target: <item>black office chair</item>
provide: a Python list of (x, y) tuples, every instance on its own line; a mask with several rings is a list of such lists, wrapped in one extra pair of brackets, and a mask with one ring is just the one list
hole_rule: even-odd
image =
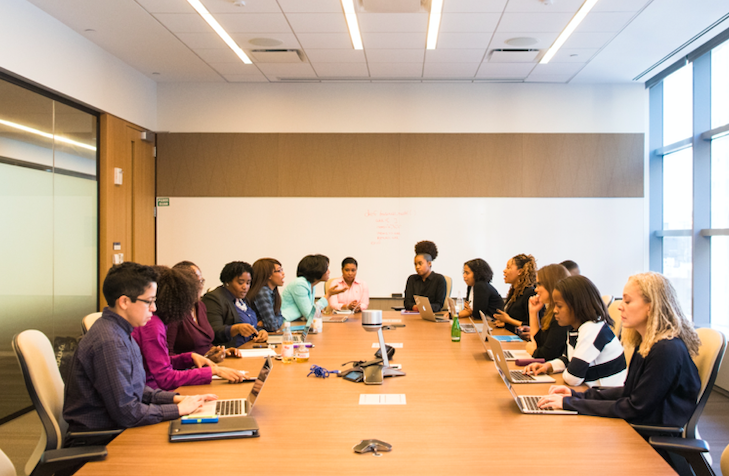
[(26, 465), (25, 473), (34, 476), (41, 476), (57, 474), (72, 474), (87, 462), (100, 460), (106, 457), (107, 451), (104, 445), (109, 442), (123, 430), (83, 432), (68, 432), (68, 425), (62, 416), (64, 396), (64, 384), (58, 368), (50, 341), (43, 333), (37, 330), (26, 330), (16, 335), (13, 340), (13, 345), (29, 395), (42, 424), (44, 430), (36, 448)]

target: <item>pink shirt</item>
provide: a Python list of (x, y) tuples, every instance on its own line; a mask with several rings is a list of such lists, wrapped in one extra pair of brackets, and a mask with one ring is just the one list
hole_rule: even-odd
[[(369, 303), (369, 293), (367, 284), (355, 278), (351, 286), (348, 290), (339, 294), (332, 296), (329, 300), (330, 307), (335, 310), (341, 310), (343, 306), (353, 301), (359, 301), (361, 310), (367, 310)], [(334, 280), (330, 283), (330, 288), (339, 285), (340, 283), (346, 286), (345, 280), (341, 277)]]

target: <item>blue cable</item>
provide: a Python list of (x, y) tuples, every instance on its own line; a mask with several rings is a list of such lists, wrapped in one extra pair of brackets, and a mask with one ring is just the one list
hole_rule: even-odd
[(317, 377), (324, 378), (328, 378), (330, 374), (338, 374), (339, 370), (328, 371), (328, 370), (324, 368), (317, 365), (312, 365), (310, 369), (311, 370), (307, 376), (307, 377), (313, 374)]

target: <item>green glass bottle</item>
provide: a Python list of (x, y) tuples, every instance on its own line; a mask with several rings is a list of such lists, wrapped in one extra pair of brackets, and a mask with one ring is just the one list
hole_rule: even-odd
[(452, 342), (460, 342), (461, 340), (461, 331), (457, 312), (453, 317), (453, 321), (451, 331), (451, 338)]

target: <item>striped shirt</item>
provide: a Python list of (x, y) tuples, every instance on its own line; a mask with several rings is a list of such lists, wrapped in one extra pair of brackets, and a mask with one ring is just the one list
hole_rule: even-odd
[(563, 372), (564, 383), (573, 387), (584, 384), (590, 387), (595, 386), (617, 387), (623, 385), (627, 374), (625, 358), (622, 345), (604, 321), (597, 322), (587, 321), (576, 330), (569, 330), (566, 353), (550, 362), (555, 372)]

